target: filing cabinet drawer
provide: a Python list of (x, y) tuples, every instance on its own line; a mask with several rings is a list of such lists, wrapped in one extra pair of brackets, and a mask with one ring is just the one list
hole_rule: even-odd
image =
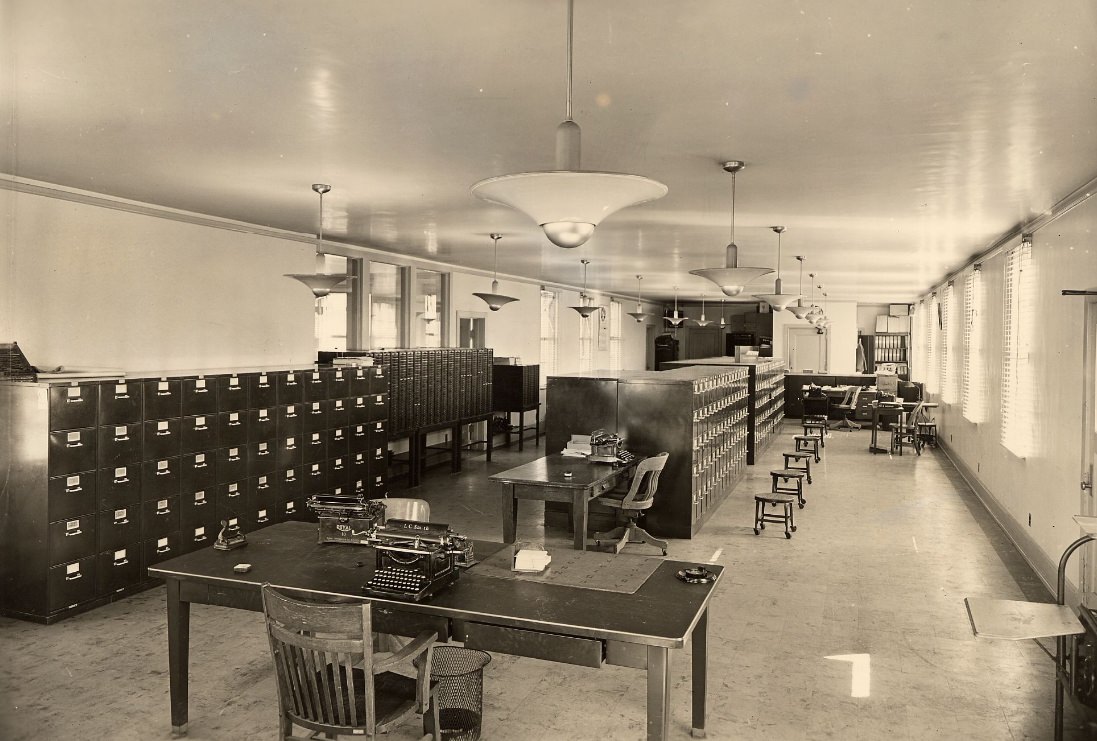
[(277, 374), (277, 387), (278, 403), (282, 405), (291, 404), (301, 404), (304, 400), (304, 375), (300, 372), (284, 372)]
[(216, 377), (200, 377), (184, 378), (180, 380), (181, 400), (181, 412), (183, 416), (200, 415), (215, 415), (218, 409)]
[(217, 480), (216, 471), (216, 461), (217, 451), (204, 451), (183, 455), (180, 460), (180, 491), (183, 492), (199, 490), (213, 487)]
[(180, 490), (180, 477), (181, 471), (179, 458), (170, 458), (166, 459), (145, 461), (142, 465), (142, 475), (141, 492), (143, 501), (154, 500), (178, 495)]
[(306, 435), (302, 453), (302, 460), (304, 464), (314, 463), (325, 460), (328, 456), (327, 451), (327, 438), (326, 431), (316, 431)]
[(273, 472), (277, 468), (276, 449), (276, 442), (261, 441), (249, 443), (246, 450), (247, 466), (247, 473), (249, 477)]
[(301, 437), (304, 433), (304, 419), (305, 407), (299, 403), (298, 404), (280, 405), (277, 409), (277, 432), (280, 437), (294, 436)]
[(275, 523), (278, 510), (274, 503), (268, 505), (257, 505), (254, 511), (250, 513), (248, 518), (251, 522), (251, 528), (255, 530), (263, 528)]
[(221, 526), (214, 518), (209, 521), (191, 525), (183, 525), (180, 536), (181, 541), (180, 546), (181, 552), (187, 553), (213, 545)]
[(328, 386), (327, 390), (329, 399), (341, 399), (351, 395), (350, 386), (350, 376), (348, 372), (341, 368), (327, 370), (328, 376)]
[(279, 487), (283, 495), (288, 499), (298, 496), (303, 493), (303, 468), (299, 466), (288, 468), (282, 470), (274, 475), (281, 477)]
[(348, 427), (351, 423), (351, 418), (349, 400), (341, 398), (330, 400), (327, 412), (327, 422), (329, 428)]
[(368, 453), (362, 452), (352, 453), (350, 457), (349, 475), (352, 482), (357, 479), (367, 479), (371, 468), (371, 462)]
[(242, 445), (233, 447), (221, 448), (216, 453), (216, 479), (219, 483), (247, 479), (247, 469), (246, 448)]
[(141, 505), (136, 504), (111, 510), (106, 510), (99, 513), (98, 518), (98, 543), (97, 550), (101, 552), (122, 548), (129, 545), (138, 543), (142, 539), (141, 526)]
[(223, 518), (222, 511), (238, 514), (242, 514), (251, 509), (252, 499), (249, 495), (246, 480), (237, 481), (218, 484), (215, 497), (216, 511), (219, 518)]
[(252, 517), (254, 513), (250, 511), (237, 512), (218, 507), (218, 533), (222, 527), (221, 523), (227, 523), (230, 527), (234, 526), (239, 527), (243, 534), (247, 535), (254, 529), (254, 525)]
[(50, 612), (56, 612), (88, 601), (96, 597), (95, 568), (96, 556), (90, 554), (88, 557), (50, 568), (48, 576), (48, 608)]
[(143, 564), (146, 569), (158, 563), (181, 554), (181, 531), (175, 531), (165, 535), (143, 541)]
[(219, 418), (215, 413), (183, 417), (181, 425), (181, 452), (185, 454), (215, 449), (219, 447)]
[(327, 410), (329, 406), (328, 401), (312, 401), (304, 404), (304, 430), (306, 433), (326, 430), (328, 426)]
[(389, 380), (384, 366), (377, 366), (367, 369), (370, 382), (369, 393), (374, 394), (385, 393), (389, 393)]
[(144, 501), (142, 505), (142, 522), (143, 536), (146, 540), (161, 537), (170, 532), (178, 530), (180, 526), (179, 496)]
[(349, 400), (350, 408), (350, 424), (354, 425), (359, 424), (365, 424), (371, 421), (372, 407), (372, 403), (373, 397), (369, 395), (355, 396)]
[(51, 566), (73, 561), (92, 555), (96, 552), (96, 514), (90, 513), (76, 517), (48, 523), (49, 561)]
[(321, 461), (304, 465), (304, 476), (303, 491), (306, 496), (316, 494), (325, 493), (329, 486), (328, 467), (327, 461)]
[(279, 404), (276, 383), (276, 378), (273, 374), (259, 373), (248, 375), (248, 384), (249, 406), (260, 408), (270, 408)]
[(249, 442), (272, 440), (278, 438), (278, 432), (276, 411), (275, 407), (252, 409), (248, 411), (248, 438)]
[(191, 527), (203, 523), (216, 521), (215, 490), (211, 488), (181, 493), (179, 498), (180, 504), (180, 523), (182, 528)]
[(282, 517), (283, 521), (303, 521), (307, 519), (307, 511), (304, 505), (304, 497), (294, 497), (292, 498), (287, 498), (282, 507)]
[(367, 398), (369, 406), (369, 416), (366, 422), (374, 422), (388, 418), (388, 393), (382, 393), (380, 394), (373, 394)]
[(97, 423), (98, 392), (99, 383), (90, 383), (64, 386), (56, 385), (49, 387), (49, 427), (51, 431), (73, 429), (85, 427), (94, 427)]
[(361, 367), (347, 370), (346, 375), (348, 376), (349, 388), (348, 396), (368, 396), (371, 392), (371, 369)]
[(248, 434), (246, 412), (238, 411), (219, 412), (218, 419), (219, 443), (223, 447), (243, 446), (247, 441)]
[(100, 426), (98, 430), (97, 456), (99, 468), (113, 468), (121, 465), (139, 463), (143, 460), (142, 427), (140, 423)]
[(467, 648), (580, 665), (597, 668), (603, 664), (603, 644), (601, 640), (567, 636), (470, 622), (465, 625), (465, 647)]
[(387, 448), (388, 442), (388, 426), (387, 421), (374, 421), (369, 428), (369, 434), (370, 448), (373, 449), (381, 447)]
[(103, 468), (98, 471), (96, 487), (98, 500), (96, 509), (105, 510), (137, 504), (141, 498), (141, 465), (127, 465), (110, 468)]
[(329, 468), (328, 476), (329, 478), (329, 484), (331, 488), (342, 487), (349, 487), (353, 480), (353, 472), (351, 464), (351, 459), (347, 456), (329, 458), (328, 464)]
[(370, 431), (372, 425), (366, 424), (357, 424), (350, 427), (350, 435), (349, 452), (354, 453), (365, 453), (372, 449)]
[(181, 453), (181, 420), (177, 418), (170, 419), (152, 420), (144, 422), (144, 457), (150, 459), (162, 459), (172, 457), (178, 457)]
[(233, 375), (217, 376), (217, 396), (218, 410), (222, 412), (247, 410), (248, 406), (248, 397), (247, 376)]
[(179, 380), (158, 379), (143, 382), (144, 415), (145, 419), (163, 419), (181, 417), (181, 385)]
[(327, 431), (327, 456), (331, 458), (349, 455), (350, 451), (349, 438), (349, 428), (343, 427), (338, 428), (333, 428)]
[(270, 473), (249, 477), (247, 483), (247, 492), (250, 500), (258, 506), (270, 503), (277, 499), (285, 499), (281, 494), (277, 473)]
[(318, 370), (302, 374), (304, 379), (303, 386), (305, 402), (319, 401), (328, 399), (328, 379), (327, 375), (324, 371)]
[(303, 449), (304, 441), (301, 436), (283, 436), (278, 439), (276, 453), (276, 467), (280, 469), (297, 466), (303, 463)]
[(375, 474), (370, 477), (369, 498), (383, 498), (387, 493), (387, 486), (386, 477), (382, 474)]
[(97, 424), (101, 426), (137, 423), (142, 421), (142, 396), (140, 383), (105, 381), (100, 384), (99, 391), (99, 407)]
[(49, 432), (49, 462), (48, 467), (50, 476), (59, 476), (97, 469), (96, 448), (96, 428), (82, 428), (72, 430)]
[(120, 592), (143, 581), (141, 565), (140, 540), (130, 545), (103, 552), (98, 555), (96, 566), (96, 592), (100, 597)]
[(48, 502), (47, 512), (49, 521), (67, 519), (94, 512), (98, 508), (97, 500), (95, 475), (92, 471), (66, 476), (52, 478), (48, 480), (47, 490)]

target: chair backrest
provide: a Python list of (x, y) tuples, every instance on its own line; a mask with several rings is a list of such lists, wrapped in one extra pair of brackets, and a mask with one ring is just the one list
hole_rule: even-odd
[(622, 509), (643, 509), (650, 507), (658, 485), (659, 476), (664, 467), (669, 456), (669, 452), (664, 452), (644, 459), (636, 467), (629, 490), (621, 503)]
[(280, 714), (308, 727), (308, 724), (362, 729), (367, 735), (373, 735), (376, 724), (372, 638), (371, 603), (333, 604), (300, 601), (281, 594), (268, 585), (262, 585), (262, 598), (268, 637), (276, 672)]
[(411, 498), (386, 498), (378, 500), (385, 505), (385, 520), (398, 519), (425, 522), (430, 521), (430, 507), (427, 500)]
[(828, 414), (829, 410), (829, 399), (826, 395), (818, 396), (809, 395), (804, 397), (803, 402), (803, 414), (807, 416), (824, 416)]
[(848, 386), (844, 396), (839, 406), (848, 407), (855, 405), (858, 392), (859, 392), (859, 386)]

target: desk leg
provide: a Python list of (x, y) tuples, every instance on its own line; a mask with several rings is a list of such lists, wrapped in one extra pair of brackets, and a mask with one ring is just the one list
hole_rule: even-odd
[(516, 539), (517, 513), (517, 505), (515, 495), (515, 484), (502, 484), (502, 491), (503, 543), (514, 543)]
[(524, 448), (524, 411), (519, 411), (519, 421), (518, 444), (519, 452), (523, 452)]
[(706, 734), (705, 728), (707, 697), (707, 629), (708, 607), (702, 614), (692, 634), (692, 722), (691, 735), (695, 738), (705, 738)]
[(540, 443), (540, 405), (538, 402), (535, 412), (535, 447), (538, 447)]
[(577, 550), (586, 550), (589, 515), (589, 510), (588, 506), (591, 492), (587, 489), (576, 491), (573, 495), (572, 511), (573, 529), (573, 547)]
[(671, 705), (670, 650), (664, 647), (648, 646), (647, 651), (647, 741), (663, 741), (669, 737)]
[(486, 461), (490, 463), (492, 461), (492, 457), (494, 434), (492, 427), (493, 416), (489, 416), (486, 422)]
[(462, 464), (461, 455), (463, 443), (463, 432), (464, 424), (458, 423), (452, 428), (451, 463), (451, 472), (456, 473), (462, 471)]
[(190, 602), (180, 600), (180, 581), (168, 578), (166, 582), (167, 600), (168, 658), (169, 668), (170, 712), (173, 737), (186, 735), (188, 728), (189, 633)]

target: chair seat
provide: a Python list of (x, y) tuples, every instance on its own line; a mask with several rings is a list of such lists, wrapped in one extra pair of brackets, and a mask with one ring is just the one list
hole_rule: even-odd
[(784, 478), (802, 478), (806, 475), (806, 471), (799, 469), (783, 469), (779, 470), (771, 470), (770, 472), (771, 476), (778, 476)]
[(797, 502), (797, 496), (790, 494), (767, 493), (761, 494), (756, 494), (754, 498), (757, 501), (773, 504), (792, 504)]
[(796, 441), (818, 441), (820, 437), (813, 435), (796, 435), (792, 438)]
[(619, 490), (615, 489), (607, 492), (592, 499), (592, 501), (611, 508), (623, 510), (636, 511), (643, 510), (651, 507), (654, 501), (653, 498), (628, 502), (624, 501), (628, 494), (628, 490)]

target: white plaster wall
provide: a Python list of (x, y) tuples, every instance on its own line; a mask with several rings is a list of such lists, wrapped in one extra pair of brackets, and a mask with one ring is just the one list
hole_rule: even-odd
[(303, 286), (282, 274), (313, 271), (313, 251), (299, 242), (236, 232), (6, 190), (1, 191), (3, 224), (0, 269), (0, 338), (18, 341), (31, 362), (39, 367), (66, 366), (112, 367), (132, 371), (307, 364), (316, 360), (311, 295)]

